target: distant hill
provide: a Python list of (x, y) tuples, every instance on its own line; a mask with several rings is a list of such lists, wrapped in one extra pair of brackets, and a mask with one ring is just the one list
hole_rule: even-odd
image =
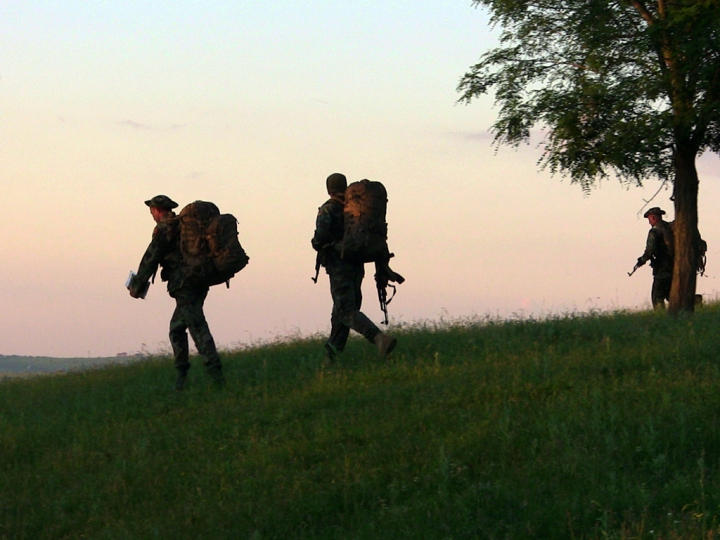
[(26, 356), (0, 355), (0, 374), (37, 374), (90, 368), (104, 366), (110, 364), (129, 363), (143, 358), (143, 356), (126, 356), (104, 357), (95, 358), (91, 357), (79, 358), (61, 358)]

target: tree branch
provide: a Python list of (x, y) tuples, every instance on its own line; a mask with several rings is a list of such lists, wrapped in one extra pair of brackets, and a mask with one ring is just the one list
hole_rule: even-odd
[(660, 186), (653, 196), (649, 199), (647, 200), (643, 199), (645, 203), (637, 213), (638, 217), (643, 211), (659, 194), (662, 189), (667, 185), (668, 181), (669, 180), (665, 179)]
[(656, 22), (652, 15), (648, 10), (643, 3), (637, 0), (633, 0), (630, 2), (632, 6), (633, 5), (638, 12), (646, 21), (648, 25), (652, 25), (656, 23)]

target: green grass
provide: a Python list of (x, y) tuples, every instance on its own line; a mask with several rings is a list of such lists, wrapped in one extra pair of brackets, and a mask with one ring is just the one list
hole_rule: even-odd
[(720, 532), (720, 306), (712, 304), (686, 319), (649, 313), (572, 315), (540, 321), (465, 321), (399, 330), (399, 345), (390, 362), (378, 361), (370, 344), (354, 339), (337, 365), (322, 367), (321, 339), (294, 340), (223, 354), (228, 388), (218, 392), (208, 384), (197, 359), (191, 372), (189, 391), (174, 394), (172, 360), (158, 358), (130, 365), (0, 383), (0, 539), (397, 539), (712, 538)]

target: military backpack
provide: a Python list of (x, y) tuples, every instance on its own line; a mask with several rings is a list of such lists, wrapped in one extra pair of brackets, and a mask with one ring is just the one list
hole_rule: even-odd
[(232, 214), (221, 214), (217, 206), (211, 202), (196, 201), (185, 206), (178, 215), (180, 223), (180, 246), (185, 268), (187, 282), (203, 286), (211, 286), (224, 283), (229, 287), (229, 280), (249, 263), (249, 258), (238, 240), (237, 220)]
[(387, 233), (388, 229), (386, 221), (387, 197), (387, 192), (382, 183), (365, 179), (360, 181), (349, 184), (345, 193), (345, 201), (343, 213), (344, 219), (344, 228), (343, 239), (335, 246), (339, 253), (341, 259), (352, 260), (365, 263), (370, 262), (387, 260), (390, 256), (387, 243)]

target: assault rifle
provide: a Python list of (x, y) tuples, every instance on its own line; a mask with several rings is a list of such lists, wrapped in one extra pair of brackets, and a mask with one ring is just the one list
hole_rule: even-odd
[(643, 266), (644, 266), (645, 263), (643, 261), (642, 263), (640, 257), (634, 266), (631, 272), (627, 272), (629, 277), (633, 275), (637, 269)]
[[(392, 270), (389, 266), (389, 259), (395, 256), (390, 252), (388, 259), (381, 261), (375, 261), (376, 270), (375, 279), (378, 293), (378, 297), (381, 309), (384, 314), (384, 320), (381, 324), (388, 325), (389, 321), (388, 316), (388, 311), (387, 307), (396, 294), (396, 286), (390, 284), (390, 282), (401, 284), (405, 281), (405, 278)], [(392, 288), (392, 293), (389, 300), (387, 296), (387, 288)]]
[(315, 272), (315, 276), (310, 279), (316, 284), (318, 280), (320, 269), (326, 262), (326, 256), (327, 258), (326, 250), (332, 247), (332, 244), (325, 244), (322, 248), (317, 251), (316, 255)]
[(316, 284), (318, 280), (319, 272), (322, 265), (322, 260), (323, 256), (321, 251), (318, 251), (316, 255), (315, 272), (315, 276), (310, 279)]

